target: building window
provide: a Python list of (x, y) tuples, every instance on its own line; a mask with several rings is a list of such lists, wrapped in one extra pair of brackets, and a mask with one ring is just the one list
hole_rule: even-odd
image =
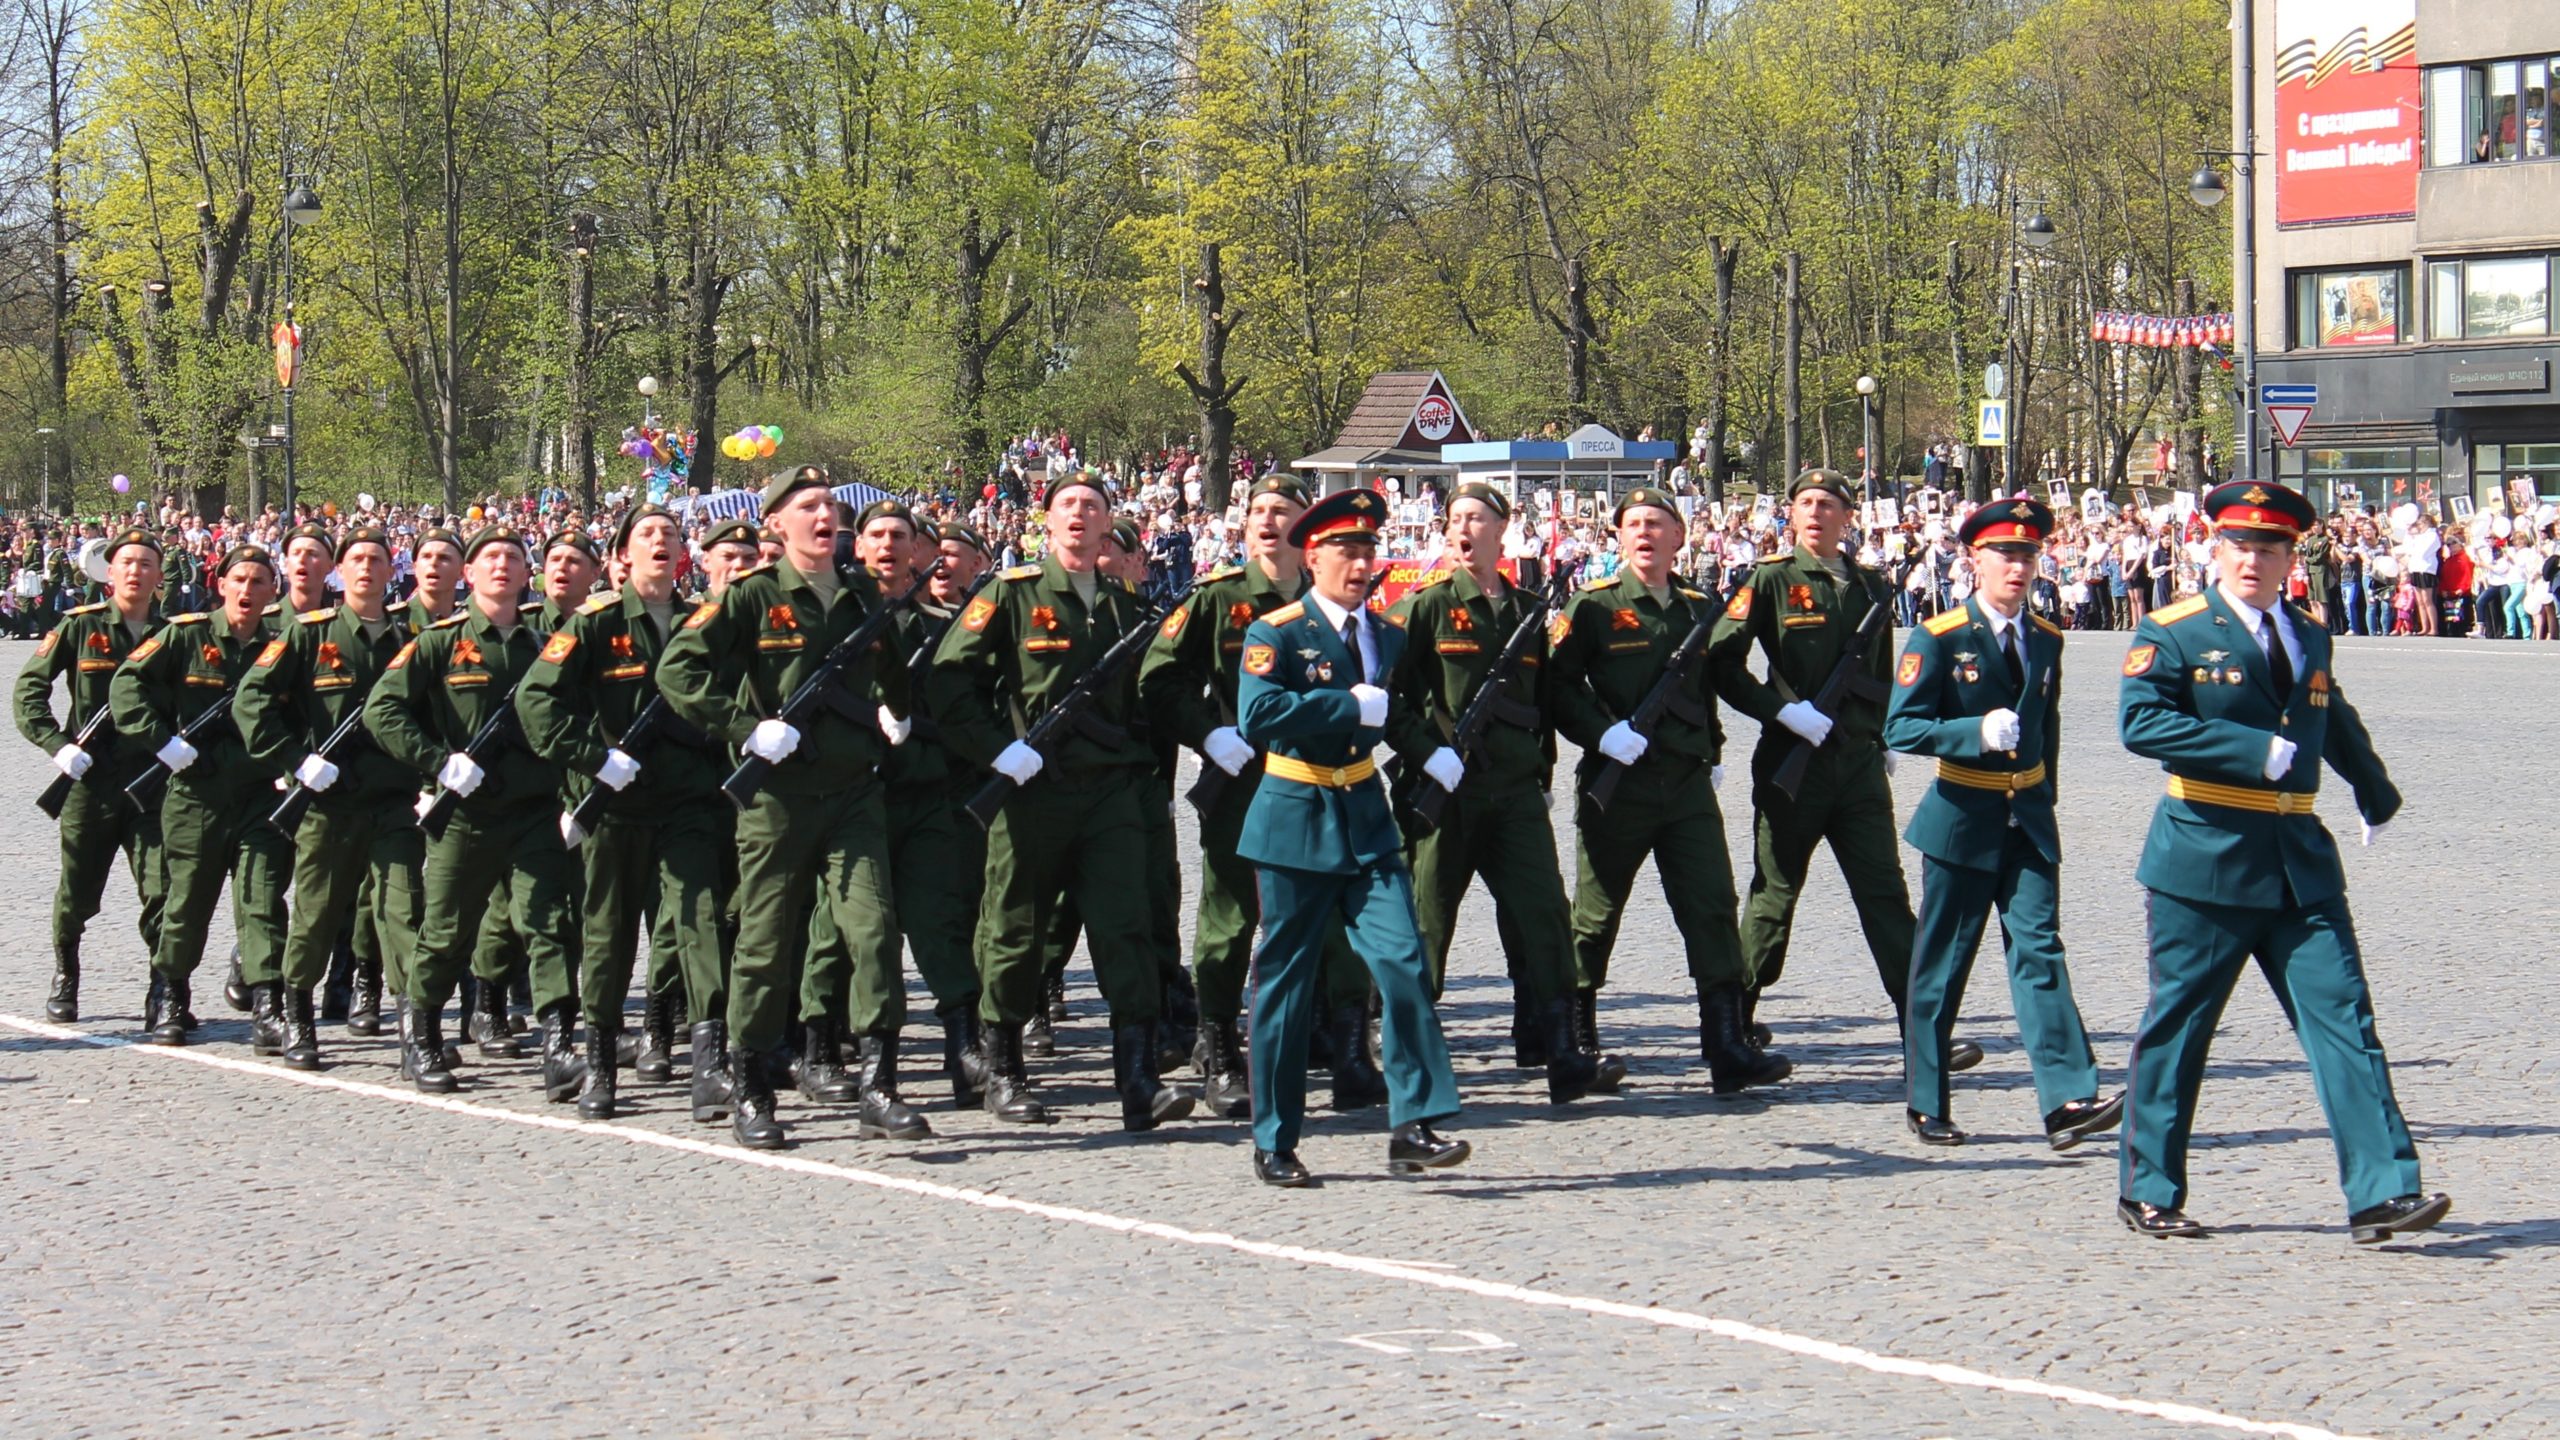
[(2480, 506), (2526, 516), (2541, 504), (2560, 498), (2560, 443), (2510, 444), (2478, 444), (2474, 450), (2474, 493)]
[(2278, 452), (2278, 477), (2305, 495), (2322, 513), (2355, 512), (2370, 509), (2381, 513), (2402, 502), (2430, 503), (2440, 480), (2441, 449), (2430, 446), (2284, 449)]
[(2551, 334), (2549, 306), (2551, 257), (2544, 255), (2431, 261), (2429, 265), (2429, 331), (2431, 338), (2483, 340)]
[(2445, 166), (2548, 158), (2553, 154), (2554, 100), (2550, 79), (2560, 57), (2532, 57), (2436, 68), (2426, 74), (2427, 164)]
[(2408, 273), (2402, 266), (2371, 269), (2296, 272), (2292, 275), (2294, 348), (2354, 347), (2400, 343), (2406, 324), (2404, 301)]

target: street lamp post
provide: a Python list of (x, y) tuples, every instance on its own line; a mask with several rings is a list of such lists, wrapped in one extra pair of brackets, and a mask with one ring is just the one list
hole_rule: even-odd
[[(307, 182), (294, 181), (284, 198), (280, 274), (280, 296), (284, 313), (284, 334), (278, 338), (280, 387), (283, 401), (284, 453), (283, 514), (288, 527), (295, 522), (297, 500), (294, 395), (299, 376), (301, 340), (292, 299), (292, 240), (295, 229), (318, 218), (322, 210), (321, 202)], [(281, 354), (290, 346), (290, 355)]]
[(43, 456), (43, 476), (39, 507), (43, 511), (50, 512), (51, 463), (53, 451), (53, 436), (57, 433), (55, 427), (39, 426), (34, 432), (38, 437)]
[[(2254, 305), (2257, 285), (2254, 191), (2254, 117), (2245, 111), (2239, 122), (2243, 128), (2243, 148), (2238, 151), (2205, 151), (2206, 156), (2232, 159), (2238, 184), (2236, 252), (2237, 281), (2233, 312), (2240, 384), (2235, 399), (2235, 439), (2240, 461), (2239, 480), (2255, 480), (2259, 463), (2256, 414), (2258, 390)], [(2189, 195), (2197, 205), (2208, 208), (2218, 205), (2227, 193), (2222, 181), (2209, 164), (2199, 168), (2189, 183)], [(2247, 5), (2240, 6), (2242, 55), (2249, 56), (2254, 42)], [(2243, 59), (2242, 93), (2251, 93), (2254, 65)]]
[(1878, 379), (1872, 375), (1860, 375), (1854, 384), (1861, 401), (1863, 441), (1865, 460), (1865, 498), (1871, 502), (1878, 498), (1878, 490), (1881, 483), (1881, 420)]
[[(2004, 339), (2004, 365), (2010, 398), (2003, 447), (2003, 480), (2010, 493), (2018, 493), (2021, 487), (2020, 468), (2022, 461), (2017, 443), (2026, 388), (2020, 352), (2019, 314), (2022, 256), (2019, 245), (2040, 253), (2053, 245), (2060, 235), (2056, 226), (2038, 204), (2033, 214), (2020, 223), (2016, 217), (2026, 203), (2014, 190), (2009, 197), (2009, 212), (2017, 243), (2011, 246)], [(1988, 491), (1976, 498), (1989, 499)]]
[(654, 376), (643, 376), (637, 383), (638, 393), (643, 397), (644, 413), (643, 428), (654, 427), (653, 401), (659, 390), (659, 383)]

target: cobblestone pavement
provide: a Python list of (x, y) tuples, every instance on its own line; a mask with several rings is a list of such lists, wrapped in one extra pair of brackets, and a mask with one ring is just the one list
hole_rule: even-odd
[[(1925, 1153), (1901, 1131), (1894, 1033), (1837, 879), (1816, 870), (1786, 984), (1764, 1007), (1798, 1075), (1766, 1096), (1712, 1098), (1694, 1061), (1694, 1012), (1668, 919), (1648, 881), (1627, 929), (1602, 1026), (1635, 1071), (1627, 1093), (1556, 1112), (1506, 1059), (1507, 1001), (1486, 898), (1471, 900), (1447, 1013), (1477, 1159), (1428, 1183), (1385, 1177), (1380, 1116), (1318, 1117), (1303, 1151), (1325, 1186), (1284, 1195), (1251, 1184), (1244, 1126), (1198, 1121), (1124, 1138), (1107, 1087), (1107, 1035), (1081, 966), (1061, 1057), (1034, 1070), (1066, 1120), (1033, 1132), (997, 1127), (911, 1075), (910, 1098), (932, 1097), (936, 1139), (907, 1147), (855, 1141), (850, 1119), (785, 1101), (800, 1146), (757, 1163), (684, 1118), (677, 1091), (625, 1087), (631, 1118), (595, 1127), (541, 1101), (528, 1063), (472, 1064), (456, 1100), (427, 1104), (392, 1083), (392, 1046), (323, 1027), (331, 1071), (299, 1080), (248, 1058), (244, 1024), (199, 984), (206, 1043), (175, 1054), (113, 1044), (136, 1027), (144, 972), (121, 879), (91, 937), (83, 1021), (71, 1035), (40, 1023), (55, 841), (30, 801), (49, 772), (28, 746), (0, 758), (0, 898), (16, 916), (0, 954), (0, 1434), (263, 1434), (935, 1433), (992, 1420), (1009, 1433), (1290, 1434), (2053, 1435), (2560, 1432), (2559, 1169), (2551, 1139), (2560, 1079), (2537, 1018), (2560, 1012), (2560, 981), (2540, 964), (2554, 921), (2560, 780), (2531, 737), (2560, 703), (2560, 657), (2537, 646), (2347, 642), (2339, 669), (2411, 801), (2402, 821), (2347, 861), (2384, 1038), (2429, 1177), (2457, 1201), (2443, 1229), (2404, 1246), (2350, 1247), (2325, 1131), (2298, 1051), (2263, 985), (2245, 983), (2226, 1020), (2200, 1118), (2192, 1210), (2219, 1230), (2204, 1243), (2146, 1243), (2117, 1226), (2113, 1141), (2048, 1153), (1995, 960), (1977, 973), (1963, 1028), (1991, 1057), (1957, 1084), (1966, 1148)], [(2066, 924), (2080, 996), (2112, 1087), (2144, 999), (2140, 893), (2130, 877), (2159, 776), (2113, 741), (2120, 635), (2071, 640), (2065, 735)], [(2333, 783), (2321, 810), (2351, 837), (2347, 796)], [(935, 1042), (911, 1034), (912, 1073)]]

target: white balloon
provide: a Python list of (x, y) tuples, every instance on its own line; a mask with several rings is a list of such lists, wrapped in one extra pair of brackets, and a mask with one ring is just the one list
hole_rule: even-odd
[(2414, 525), (2419, 513), (2418, 509), (2413, 502), (2403, 502), (2391, 511), (2390, 520), (2395, 530), (2406, 531)]
[(2504, 539), (2512, 535), (2513, 525), (2505, 515), (2499, 515), (2492, 518), (2490, 524), (2491, 533), (2495, 538)]
[(359, 492), (356, 498), (357, 507), (360, 511), (369, 513), (375, 508), (376, 502), (374, 497), (370, 493)]

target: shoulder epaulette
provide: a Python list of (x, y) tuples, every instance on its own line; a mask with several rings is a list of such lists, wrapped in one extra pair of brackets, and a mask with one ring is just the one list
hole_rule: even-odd
[(1971, 618), (1969, 611), (1962, 609), (1950, 609), (1924, 622), (1924, 627), (1931, 635), (1944, 635), (1969, 623)]
[(1240, 565), (1230, 565), (1215, 569), (1199, 577), (1196, 583), (1202, 585), (1220, 582), (1238, 577), (1244, 573), (1244, 567)]
[(2169, 625), (2203, 612), (2209, 607), (2206, 599), (2200, 596), (2192, 596), (2184, 600), (2150, 611), (2148, 618), (2162, 625)]
[(1766, 566), (1784, 563), (1792, 559), (1792, 554), (1774, 554), (1769, 556), (1761, 557), (1755, 562), (1757, 566)]
[(333, 619), (338, 612), (337, 607), (331, 606), (303, 612), (298, 617), (301, 623), (310, 624), (326, 622)]
[(275, 617), (285, 613), (285, 604), (282, 600), (271, 604), (262, 611), (262, 615), (268, 617)]
[(578, 608), (577, 613), (583, 615), (595, 614), (618, 605), (621, 601), (620, 591), (606, 591), (592, 597)]
[(2039, 628), (2049, 634), (2060, 637), (2065, 633), (2061, 627), (2042, 616), (2030, 613), (2030, 617)]
[(457, 627), (467, 620), (471, 612), (469, 607), (456, 610), (454, 614), (433, 622), (426, 628), (430, 630), (441, 630)]
[(1455, 572), (1452, 568), (1443, 567), (1434, 570), (1417, 580), (1407, 593), (1412, 593), (1446, 584), (1450, 581)]
[(67, 616), (74, 616), (102, 612), (109, 608), (108, 603), (104, 601), (75, 607), (63, 613)]
[(1292, 623), (1303, 617), (1306, 612), (1304, 601), (1298, 601), (1283, 606), (1262, 616), (1262, 620), (1274, 626), (1279, 626)]
[(194, 623), (203, 621), (208, 618), (208, 612), (192, 612), (166, 617), (166, 623), (172, 625)]
[(1008, 582), (1014, 582), (1038, 577), (1042, 572), (1042, 566), (1035, 564), (1018, 566), (1005, 570), (1000, 575), (1001, 579)]
[(1683, 584), (1674, 584), (1674, 591), (1684, 598), (1691, 600), (1704, 600), (1708, 598), (1704, 592)]
[(1581, 591), (1588, 592), (1613, 587), (1617, 584), (1620, 577), (1612, 575), (1587, 580), (1578, 587)]

